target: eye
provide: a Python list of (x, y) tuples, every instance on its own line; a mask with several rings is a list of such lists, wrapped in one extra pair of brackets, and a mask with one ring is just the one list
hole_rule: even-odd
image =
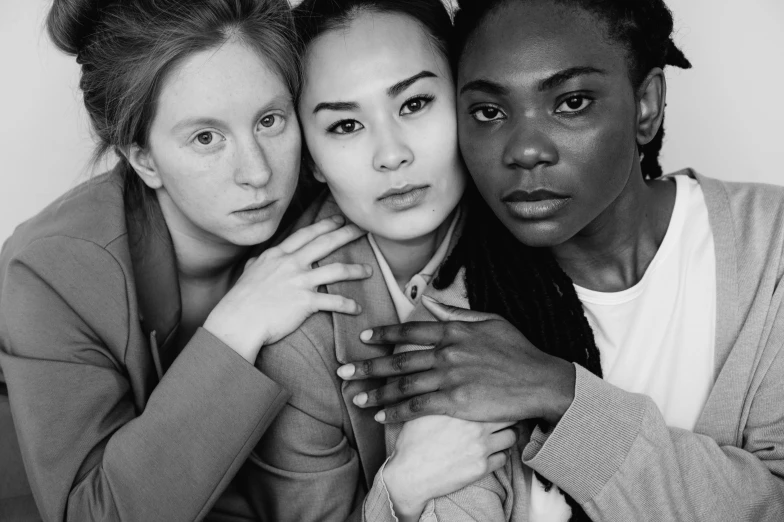
[(271, 129), (279, 127), (285, 122), (284, 118), (279, 114), (267, 114), (260, 119), (258, 125), (266, 129)]
[(331, 133), (338, 134), (351, 134), (357, 132), (365, 127), (359, 122), (355, 120), (341, 120), (328, 128), (327, 131)]
[(400, 115), (412, 114), (418, 112), (422, 110), (434, 100), (434, 96), (417, 96), (406, 101), (403, 105), (400, 111)]
[(584, 110), (589, 106), (590, 106), (593, 100), (583, 95), (576, 94), (568, 97), (557, 107), (555, 112), (565, 114), (578, 113)]
[(472, 111), (471, 114), (477, 121), (482, 122), (488, 122), (499, 121), (505, 119), (505, 115), (499, 108), (492, 106), (485, 106), (479, 108)]
[(203, 131), (195, 136), (195, 141), (204, 146), (208, 146), (214, 143), (219, 137), (219, 135), (213, 131)]

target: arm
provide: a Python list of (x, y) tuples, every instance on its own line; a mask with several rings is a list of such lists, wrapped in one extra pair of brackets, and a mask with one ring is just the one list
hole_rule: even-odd
[[(344, 408), (339, 384), (333, 376), (336, 364), (324, 359), (332, 348), (330, 317), (325, 313), (310, 318), (299, 330), (275, 344), (264, 348), (257, 362), (259, 368), (293, 392), (291, 398), (257, 446), (244, 472), (244, 477), (251, 502), (263, 520), (280, 522), (339, 521), (361, 519), (361, 504), (366, 492), (361, 476), (359, 457), (344, 433)], [(304, 333), (305, 329), (319, 331), (313, 337), (316, 343), (329, 345), (317, 348), (310, 336)]]
[(521, 334), (510, 331), (508, 324), (495, 316), (437, 306), (441, 320), (472, 320), (465, 323), (446, 323), (439, 329), (425, 323), (408, 326), (401, 336), (400, 327), (376, 328), (371, 339), (384, 337), (384, 342), (426, 342), (436, 345), (437, 354), (418, 353), (401, 362), (379, 357), (371, 364), (356, 364), (339, 371), (347, 378), (412, 375), (408, 393), (383, 388), (371, 393), (366, 405), (392, 404), (378, 416), (399, 421), (441, 412), (469, 419), (484, 420), (545, 418), (554, 429), (548, 434), (536, 429), (523, 453), (524, 461), (581, 503), (588, 514), (600, 520), (635, 520), (658, 519), (720, 521), (751, 520), (781, 520), (784, 515), (784, 348), (784, 285), (772, 299), (770, 327), (765, 327), (753, 380), (743, 376), (736, 385), (738, 394), (749, 393), (740, 426), (718, 441), (706, 435), (667, 427), (651, 398), (619, 390), (574, 364), (569, 372), (533, 351)]
[[(748, 421), (743, 430), (741, 448), (734, 445), (734, 433), (728, 434), (729, 440), (720, 443), (708, 436), (666, 426), (660, 413), (650, 398), (625, 392), (578, 368), (574, 403), (549, 436), (537, 430), (523, 453), (526, 464), (552, 480), (579, 502), (591, 517), (603, 520), (672, 520), (731, 521), (742, 520), (777, 521), (784, 518), (784, 351), (780, 349), (751, 403)], [(562, 472), (567, 462), (571, 473)]]
[(25, 464), (36, 500), (44, 520), (189, 521), (204, 518), (286, 398), (284, 390), (207, 332), (199, 329), (150, 396), (141, 410), (135, 400), (125, 358), (138, 365), (140, 353), (125, 353), (131, 337), (126, 281), (120, 266), (110, 254), (93, 243), (66, 238), (53, 238), (36, 242), (12, 262), (5, 275), (0, 310), (0, 338), (3, 350), (1, 360)]

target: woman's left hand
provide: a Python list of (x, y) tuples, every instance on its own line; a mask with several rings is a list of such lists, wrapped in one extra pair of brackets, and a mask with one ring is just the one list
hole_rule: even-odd
[(440, 322), (415, 322), (379, 327), (362, 333), (361, 339), (368, 344), (403, 344), (434, 345), (432, 350), (406, 352), (345, 365), (338, 369), (338, 375), (347, 381), (383, 377), (402, 377), (396, 381), (375, 390), (357, 395), (353, 402), (361, 407), (390, 406), (376, 414), (376, 420), (385, 423), (397, 423), (427, 415), (439, 414), (469, 420), (495, 422), (541, 419), (555, 426), (574, 399), (575, 369), (571, 363), (544, 353), (529, 342), (521, 332), (500, 316), (448, 306), (425, 297), (422, 303)]

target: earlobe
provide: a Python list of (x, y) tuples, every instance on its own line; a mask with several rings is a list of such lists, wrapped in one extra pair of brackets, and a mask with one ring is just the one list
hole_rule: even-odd
[(313, 165), (312, 170), (313, 175), (317, 181), (321, 182), (322, 183), (326, 183), (326, 179), (318, 167), (314, 161)]
[(138, 144), (133, 144), (122, 153), (131, 165), (134, 170), (137, 174), (148, 187), (154, 190), (161, 188), (163, 184), (160, 176), (155, 165), (155, 163), (148, 150), (141, 148)]
[(645, 145), (652, 141), (657, 134), (662, 124), (666, 99), (666, 81), (662, 69), (658, 68), (653, 68), (641, 85), (638, 95), (638, 110), (637, 141), (639, 145)]

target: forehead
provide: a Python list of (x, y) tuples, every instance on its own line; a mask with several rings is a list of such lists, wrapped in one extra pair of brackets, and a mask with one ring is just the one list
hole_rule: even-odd
[(291, 96), (278, 71), (272, 66), (256, 51), (238, 41), (232, 40), (216, 48), (198, 52), (189, 56), (170, 73), (163, 85), (158, 99), (158, 114), (176, 116), (183, 113), (198, 112), (211, 115), (226, 113), (256, 111), (258, 107), (282, 96)]
[(490, 12), (471, 35), (461, 58), (459, 76), (460, 83), (477, 78), (505, 79), (514, 83), (533, 83), (560, 71), (573, 67), (590, 66), (615, 74), (626, 75), (628, 71), (625, 49), (618, 43), (608, 39), (604, 22), (592, 14), (582, 9), (563, 5), (549, 0), (509, 1)]
[(350, 99), (354, 93), (385, 90), (391, 85), (426, 69), (444, 78), (448, 73), (448, 64), (424, 28), (417, 20), (403, 14), (366, 12), (360, 14), (346, 26), (326, 32), (311, 43), (306, 54), (304, 97), (316, 97), (320, 99)]

